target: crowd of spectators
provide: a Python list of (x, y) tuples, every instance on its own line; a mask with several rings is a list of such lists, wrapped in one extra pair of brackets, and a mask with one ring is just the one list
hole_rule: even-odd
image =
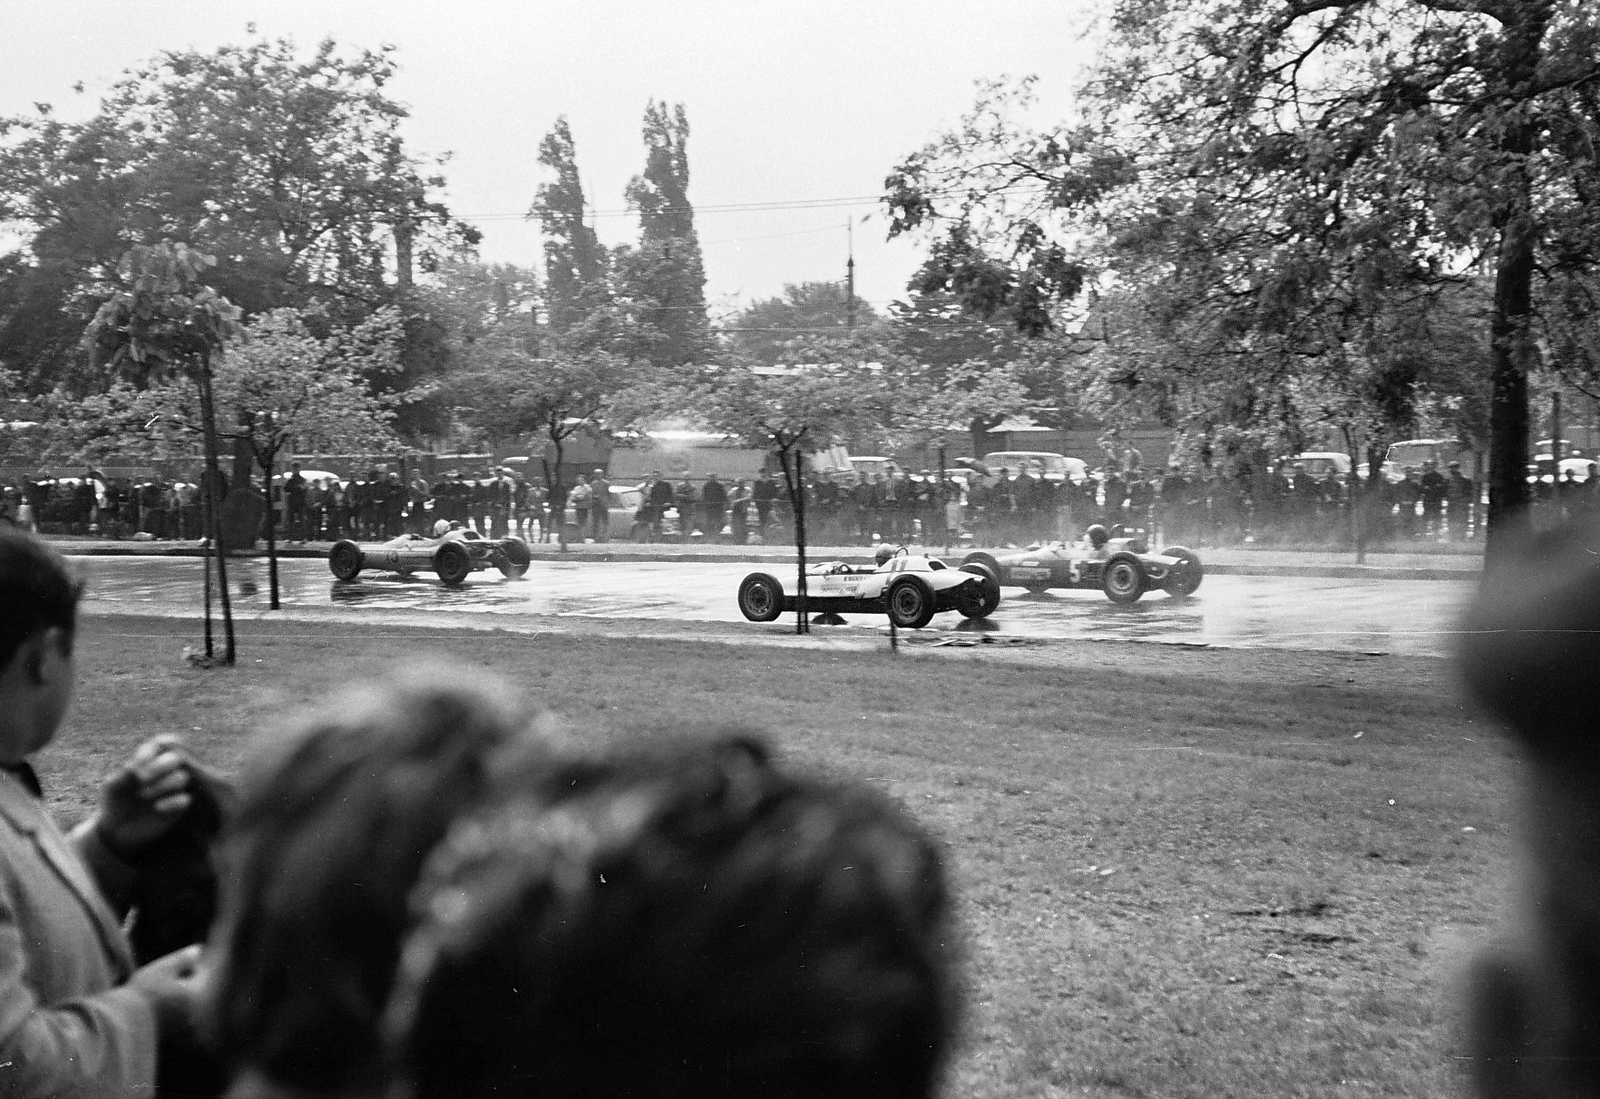
[[(1442, 470), (1431, 460), (1369, 490), (1365, 478), (1289, 463), (1258, 473), (1102, 467), (1082, 481), (1044, 477), (1029, 469), (917, 471), (890, 468), (888, 473), (809, 475), (803, 480), (809, 540), (816, 545), (890, 543), (1014, 545), (1074, 537), (1093, 522), (1144, 529), (1163, 542), (1219, 546), (1244, 542), (1341, 546), (1353, 544), (1359, 531), (1367, 542), (1468, 541), (1482, 536), (1483, 486), (1451, 461)], [(639, 486), (614, 486), (602, 467), (576, 476), (553, 508), (547, 486), (504, 467), (469, 476), (452, 469), (432, 479), (378, 467), (348, 478), (305, 473), (297, 466), (274, 480), (273, 503), (278, 536), (285, 541), (382, 540), (408, 532), (425, 536), (442, 518), (496, 537), (514, 534), (533, 542), (565, 538), (747, 542), (790, 538), (793, 517), (787, 488), (765, 472), (751, 479), (670, 480), (655, 471)], [(188, 540), (203, 536), (204, 492), (193, 482), (107, 478), (88, 469), (82, 477), (26, 478), (0, 488), (0, 518), (39, 532)], [(1587, 479), (1571, 468), (1531, 481), (1539, 525), (1548, 526), (1593, 510), (1600, 484), (1591, 467)]]

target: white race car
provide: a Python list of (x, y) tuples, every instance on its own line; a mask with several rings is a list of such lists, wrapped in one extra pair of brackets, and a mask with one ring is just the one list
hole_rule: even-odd
[[(820, 614), (859, 613), (883, 613), (900, 628), (919, 628), (928, 624), (936, 613), (953, 610), (968, 618), (983, 618), (994, 612), (1001, 598), (998, 579), (983, 565), (965, 565), (954, 569), (939, 559), (907, 554), (902, 548), (878, 564), (855, 566), (840, 561), (824, 562), (807, 568), (807, 611)], [(797, 595), (786, 593), (783, 583), (772, 575), (758, 572), (746, 576), (737, 590), (740, 611), (749, 621), (768, 622), (797, 609)]]
[(417, 571), (434, 571), (445, 586), (453, 587), (461, 585), (473, 571), (495, 568), (511, 580), (526, 574), (532, 556), (526, 543), (515, 536), (486, 540), (474, 530), (454, 529), (435, 539), (408, 533), (380, 544), (362, 545), (347, 539), (336, 542), (329, 552), (329, 568), (340, 581), (352, 581), (365, 569), (385, 570), (407, 575)]

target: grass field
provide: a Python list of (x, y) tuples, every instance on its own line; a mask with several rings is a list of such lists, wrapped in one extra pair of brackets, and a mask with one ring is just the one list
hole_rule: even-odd
[(1520, 766), (1502, 740), (1465, 706), (1446, 662), (1080, 643), (998, 654), (977, 650), (855, 654), (761, 645), (268, 623), (243, 625), (237, 669), (195, 671), (180, 658), (195, 625), (134, 618), (89, 618), (82, 628), (79, 699), (59, 740), (40, 760), (53, 797), (69, 819), (87, 806), (95, 781), (146, 735), (175, 729), (219, 765), (237, 764), (250, 735), (341, 682), (384, 675), (402, 654), (501, 674), (581, 738), (647, 737), (663, 729), (734, 723), (766, 729), (788, 759), (880, 785), (945, 839), (955, 881), (969, 988), (961, 1047), (945, 1091), (948, 1096), (1452, 1096), (1461, 1090), (1453, 974), (1499, 910), (1510, 857), (1510, 794)]

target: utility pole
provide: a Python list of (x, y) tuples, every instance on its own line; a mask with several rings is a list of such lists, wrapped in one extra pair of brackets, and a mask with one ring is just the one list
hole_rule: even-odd
[(847, 268), (846, 291), (847, 295), (846, 308), (847, 329), (853, 330), (855, 326), (856, 314), (855, 281), (855, 264), (853, 256), (853, 223), (847, 219)]

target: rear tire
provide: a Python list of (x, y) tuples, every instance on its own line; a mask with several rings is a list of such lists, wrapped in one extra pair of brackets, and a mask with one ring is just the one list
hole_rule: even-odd
[(329, 569), (338, 580), (348, 582), (357, 579), (364, 565), (363, 555), (358, 544), (350, 540), (340, 540), (331, 549), (329, 557)]
[(1135, 555), (1119, 551), (1107, 559), (1101, 574), (1101, 585), (1104, 592), (1111, 601), (1122, 604), (1135, 603), (1143, 594), (1146, 586), (1146, 576), (1142, 565)]
[(932, 590), (926, 582), (915, 576), (906, 576), (891, 585), (886, 595), (888, 617), (898, 628), (915, 629), (928, 625), (935, 613), (935, 602)]
[(969, 562), (962, 565), (960, 570), (978, 574), (983, 578), (981, 584), (976, 586), (977, 594), (976, 598), (958, 608), (959, 613), (970, 619), (985, 618), (992, 614), (998, 607), (1001, 597), (1000, 587), (996, 574), (980, 562)]
[(783, 612), (783, 590), (777, 579), (767, 574), (755, 573), (743, 578), (738, 591), (738, 605), (741, 612), (748, 620), (756, 622), (768, 622), (776, 620)]
[(1199, 557), (1192, 550), (1182, 546), (1172, 546), (1162, 551), (1163, 555), (1183, 559), (1186, 567), (1181, 575), (1169, 578), (1163, 589), (1171, 596), (1180, 598), (1192, 595), (1202, 582), (1204, 574), (1203, 567)]
[(456, 587), (463, 584), (472, 571), (471, 557), (467, 549), (458, 542), (445, 542), (435, 551), (434, 562), (435, 570), (441, 582), (447, 587)]
[(520, 537), (508, 536), (501, 540), (501, 550), (505, 562), (501, 567), (502, 574), (509, 579), (519, 579), (526, 574), (531, 563), (531, 553), (526, 543)]

